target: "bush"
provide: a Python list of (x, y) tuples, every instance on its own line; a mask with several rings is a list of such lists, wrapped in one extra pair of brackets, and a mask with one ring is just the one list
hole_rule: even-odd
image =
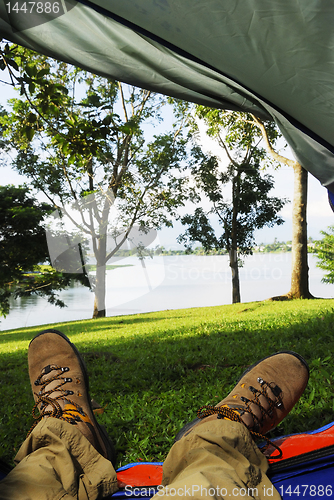
[(314, 250), (319, 260), (317, 266), (328, 273), (322, 278), (322, 282), (327, 283), (334, 284), (334, 226), (328, 226), (328, 232), (324, 231), (321, 231), (321, 234), (325, 237), (321, 240), (315, 241), (315, 246)]

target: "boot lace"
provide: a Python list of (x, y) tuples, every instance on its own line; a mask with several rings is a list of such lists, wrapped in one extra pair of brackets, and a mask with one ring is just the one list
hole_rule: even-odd
[[(62, 375), (69, 371), (69, 367), (63, 367), (56, 365), (48, 365), (42, 369), (40, 374), (34, 383), (40, 390), (34, 393), (37, 398), (32, 410), (32, 415), (35, 421), (28, 432), (28, 437), (41, 419), (49, 416), (75, 424), (82, 421), (82, 417), (86, 417), (86, 415), (82, 408), (74, 401), (67, 397), (74, 394), (74, 392), (63, 388), (65, 384), (72, 382), (72, 378), (64, 376)], [(45, 390), (50, 383), (57, 380), (59, 383), (49, 390)], [(69, 403), (63, 408), (59, 401), (61, 400)], [(55, 372), (49, 377), (44, 377), (52, 372)], [(53, 392), (59, 392), (59, 395), (54, 395)], [(51, 406), (51, 409), (46, 409)]]
[[(197, 412), (197, 417), (202, 419), (210, 415), (217, 414), (217, 418), (224, 418), (241, 423), (246, 426), (253, 437), (267, 441), (266, 444), (262, 449), (263, 453), (271, 444), (278, 452), (278, 455), (271, 455), (269, 459), (278, 459), (282, 457), (282, 451), (278, 446), (264, 435), (258, 432), (265, 418), (274, 418), (274, 409), (283, 407), (282, 395), (282, 391), (276, 384), (266, 382), (259, 376), (258, 381), (261, 387), (261, 391), (250, 385), (249, 389), (254, 395), (254, 399), (249, 399), (243, 396), (240, 398), (245, 404), (245, 406), (238, 406), (231, 408), (227, 406), (219, 406), (205, 405), (199, 408)], [(253, 425), (246, 425), (240, 416), (245, 412), (251, 414), (253, 421)], [(261, 419), (251, 410), (251, 404), (257, 405), (261, 413)], [(260, 401), (260, 396), (264, 396), (268, 404), (268, 409), (264, 408)], [(270, 398), (268, 392), (269, 388), (275, 397), (275, 399)]]

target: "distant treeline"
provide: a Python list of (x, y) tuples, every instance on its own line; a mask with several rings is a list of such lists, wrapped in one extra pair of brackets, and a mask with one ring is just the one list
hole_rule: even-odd
[[(281, 242), (276, 239), (272, 244), (266, 244), (262, 243), (253, 247), (253, 253), (272, 253), (291, 252), (292, 248), (292, 241)], [(193, 248), (191, 253), (194, 255), (225, 255), (228, 253), (225, 249), (205, 251), (205, 250), (202, 246), (198, 246)], [(166, 249), (162, 246), (158, 246), (154, 251), (154, 255), (183, 255), (189, 253), (185, 250), (176, 250)], [(312, 238), (309, 238), (308, 244), (308, 248), (309, 252), (313, 252), (314, 244)]]
[[(226, 249), (213, 250), (207, 251), (201, 246), (197, 246), (190, 252), (184, 249), (167, 249), (163, 246), (158, 246), (153, 249), (148, 249), (142, 250), (143, 257), (146, 257), (156, 255), (168, 256), (177, 255), (185, 255), (190, 253), (193, 255), (225, 255), (228, 253)], [(280, 242), (275, 238), (274, 242), (270, 244), (261, 243), (253, 247), (253, 253), (272, 253), (291, 252), (292, 246), (292, 241)], [(130, 250), (119, 250), (115, 255), (115, 257), (127, 257), (137, 255), (137, 249), (134, 248)], [(310, 253), (313, 251), (314, 245), (313, 239), (309, 237), (308, 244), (308, 249)]]

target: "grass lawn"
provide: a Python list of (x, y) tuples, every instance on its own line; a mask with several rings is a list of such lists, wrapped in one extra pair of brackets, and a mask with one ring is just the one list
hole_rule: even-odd
[[(118, 453), (118, 464), (144, 460), (164, 460), (175, 435), (184, 423), (194, 418), (197, 408), (204, 404), (215, 404), (227, 394), (246, 367), (264, 357), (280, 350), (293, 350), (305, 357), (311, 368), (310, 382), (302, 398), (291, 413), (271, 436), (314, 429), (334, 420), (333, 382), (334, 324), (334, 300), (297, 300), (289, 302), (260, 302), (205, 308), (187, 309), (48, 325), (62, 331), (76, 344), (86, 361), (91, 383), (91, 396), (107, 409), (97, 417), (107, 428), (116, 445)], [(1, 407), (0, 422), (1, 457), (11, 462), (32, 423), (30, 414), (33, 402), (27, 372), (27, 347), (33, 336), (47, 326), (0, 332)]]

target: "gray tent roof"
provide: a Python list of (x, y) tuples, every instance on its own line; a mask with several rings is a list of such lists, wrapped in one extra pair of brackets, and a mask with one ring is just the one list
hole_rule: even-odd
[(11, 41), (99, 74), (162, 93), (206, 105), (228, 109), (253, 112), (263, 119), (274, 119), (302, 165), (331, 190), (334, 191), (334, 4), (331, 0), (210, 0), (84, 0), (77, 2), (73, 0), (50, 0), (54, 12), (50, 14), (9, 10), (15, 4), (14, 0), (0, 0), (0, 35)]

